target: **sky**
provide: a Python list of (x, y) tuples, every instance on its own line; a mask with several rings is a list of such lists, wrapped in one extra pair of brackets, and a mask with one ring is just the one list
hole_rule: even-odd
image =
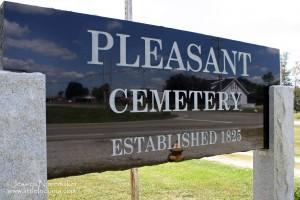
[[(282, 52), (289, 52), (288, 68), (293, 67), (296, 61), (300, 61), (300, 16), (299, 18), (300, 3), (295, 0), (253, 0), (249, 1), (231, 0), (222, 1), (218, 0), (187, 0), (183, 1), (175, 0), (133, 0), (133, 21), (173, 28), (236, 40), (261, 45), (277, 48)], [(108, 17), (120, 19), (124, 19), (124, 0), (27, 0), (13, 0), (16, 2), (71, 11)]]

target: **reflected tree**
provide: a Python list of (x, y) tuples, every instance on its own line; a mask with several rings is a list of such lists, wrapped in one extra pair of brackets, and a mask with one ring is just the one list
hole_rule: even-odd
[[(183, 90), (187, 91), (187, 93), (192, 90), (202, 91), (203, 90), (210, 90), (209, 83), (209, 82), (203, 79), (199, 78), (195, 76), (187, 76), (183, 74), (176, 74), (178, 75), (171, 76), (166, 82), (165, 90)], [(170, 102), (171, 105), (174, 104), (174, 98), (173, 93), (171, 93)], [(193, 103), (193, 98), (189, 99), (188, 97), (187, 101), (191, 103)], [(198, 103), (202, 103), (204, 102), (200, 102)]]
[(272, 72), (268, 72), (262, 76), (262, 80), (268, 85), (272, 85), (270, 84), (274, 81), (274, 77), (272, 73)]
[(176, 74), (178, 75), (171, 76), (166, 82), (165, 90), (207, 90), (209, 89), (209, 85), (207, 81), (203, 79), (199, 78), (195, 76), (188, 76), (181, 74)]
[(107, 83), (104, 84), (99, 87), (94, 87), (92, 90), (91, 94), (95, 97), (96, 97), (97, 101), (102, 103), (107, 104), (108, 102), (109, 95), (110, 91), (110, 85)]
[[(264, 99), (264, 95), (265, 85), (252, 82), (247, 79), (243, 77), (239, 77), (238, 79), (241, 84), (248, 90), (250, 94), (248, 96), (248, 102), (250, 103), (254, 103), (258, 105), (259, 105), (263, 104)], [(272, 79), (269, 76), (268, 80)]]
[(59, 97), (63, 98), (64, 92), (65, 91), (59, 91), (57, 95)]
[(83, 87), (83, 85), (81, 83), (77, 82), (69, 82), (69, 83), (65, 91), (65, 95), (67, 99), (72, 99), (73, 97), (77, 97), (84, 96), (89, 94), (89, 92), (88, 88)]

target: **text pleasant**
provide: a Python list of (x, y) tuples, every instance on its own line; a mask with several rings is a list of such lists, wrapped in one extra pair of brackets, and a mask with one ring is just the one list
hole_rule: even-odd
[[(100, 58), (104, 53), (107, 54), (109, 50), (113, 50), (115, 43), (119, 43), (115, 46), (119, 47), (119, 54), (118, 59), (115, 64), (121, 67), (132, 67), (136, 68), (138, 67), (155, 69), (172, 70), (199, 72), (218, 74), (228, 74), (229, 69), (233, 75), (237, 75), (237, 68), (241, 71), (241, 76), (249, 76), (247, 69), (250, 62), (251, 64), (251, 55), (250, 53), (224, 49), (221, 48), (219, 52), (214, 47), (210, 47), (206, 57), (202, 56), (202, 48), (201, 44), (191, 42), (184, 47), (178, 45), (177, 41), (173, 41), (171, 49), (165, 49), (163, 45), (163, 40), (158, 38), (145, 37), (133, 38), (134, 40), (138, 39), (144, 47), (142, 53), (137, 53), (133, 61), (129, 63), (127, 56), (127, 52), (132, 52), (132, 46), (128, 45), (131, 36), (127, 34), (117, 33), (114, 36), (107, 32), (94, 30), (88, 30), (87, 32), (91, 34), (91, 60), (86, 63), (101, 66), (105, 64)], [(182, 54), (187, 54), (187, 58), (183, 59)], [(222, 59), (220, 63), (218, 62), (218, 58)], [(164, 58), (165, 53), (168, 57)]]

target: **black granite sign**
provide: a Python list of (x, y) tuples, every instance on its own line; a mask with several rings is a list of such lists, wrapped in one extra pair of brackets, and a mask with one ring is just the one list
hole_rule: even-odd
[(3, 3), (1, 13), (1, 41), (2, 65), (5, 70), (20, 72), (41, 72), (47, 75), (47, 130), (48, 174), (49, 178), (109, 170), (116, 170), (171, 161), (179, 161), (207, 156), (264, 148), (267, 140), (267, 108), (268, 99), (265, 93), (267, 86), (279, 83), (279, 51), (275, 49), (196, 33), (113, 19), (6, 2)]

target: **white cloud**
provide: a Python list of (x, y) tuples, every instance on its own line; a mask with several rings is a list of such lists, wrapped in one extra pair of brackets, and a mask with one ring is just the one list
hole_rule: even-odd
[(19, 37), (29, 32), (29, 30), (27, 26), (22, 27), (22, 26), (15, 22), (9, 21), (5, 19), (4, 20), (4, 26), (5, 34), (8, 36), (15, 37)]
[(42, 39), (31, 39), (33, 40), (25, 39), (18, 39), (8, 38), (7, 41), (7, 45), (11, 47), (23, 49), (28, 50), (48, 56), (61, 57), (62, 59), (69, 60), (76, 59), (77, 55), (66, 48), (60, 46), (50, 41)]

